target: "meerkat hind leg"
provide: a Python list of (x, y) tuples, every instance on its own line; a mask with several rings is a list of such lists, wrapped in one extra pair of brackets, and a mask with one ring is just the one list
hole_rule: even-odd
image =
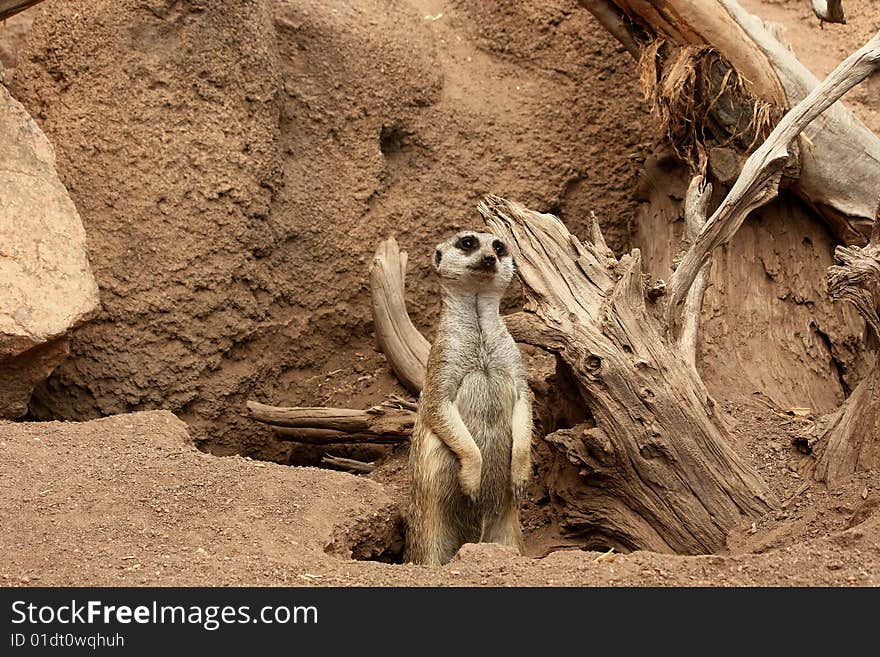
[(442, 441), (433, 432), (425, 431), (421, 448), (425, 451), (418, 460), (421, 465), (413, 473), (413, 485), (415, 492), (415, 501), (410, 512), (410, 525), (408, 530), (406, 560), (425, 565), (441, 565), (447, 563), (456, 553), (461, 545), (457, 528), (449, 516), (448, 501), (451, 491), (457, 491), (459, 486), (455, 457)]
[(524, 546), (518, 506), (511, 500), (502, 511), (492, 518), (487, 518), (481, 542), (497, 543), (515, 548), (522, 555), (524, 551)]

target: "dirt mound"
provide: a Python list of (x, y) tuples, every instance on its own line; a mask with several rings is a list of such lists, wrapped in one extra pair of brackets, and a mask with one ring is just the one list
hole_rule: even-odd
[[(494, 544), (467, 545), (451, 563), (441, 568), (390, 564), (399, 532), (400, 460), (394, 460), (372, 479), (322, 470), (256, 462), (240, 457), (220, 458), (197, 451), (190, 444), (185, 425), (167, 411), (127, 414), (84, 423), (0, 423), (0, 494), (6, 502), (0, 509), (0, 541), (4, 555), (0, 576), (1, 585), (804, 585), (880, 585), (880, 519), (876, 497), (880, 482), (876, 475), (860, 475), (831, 493), (816, 483), (804, 489), (805, 476), (797, 474), (797, 456), (787, 439), (795, 419), (760, 407), (730, 406), (741, 439), (737, 448), (755, 462), (787, 507), (734, 534), (729, 554), (687, 557), (641, 552), (616, 556), (565, 548), (537, 529), (528, 528), (526, 538), (532, 558), (518, 556)], [(358, 562), (350, 557), (379, 559)]]
[(436, 288), (427, 262), (433, 245), (458, 228), (479, 222), (473, 206), (490, 190), (560, 213), (576, 231), (587, 207), (597, 211), (620, 249), (625, 245), (635, 202), (629, 192), (651, 136), (631, 62), (584, 10), (567, 1), (515, 3), (359, 2), (170, 3), (163, 0), (104, 2), (47, 2), (37, 17), (11, 79), (11, 88), (42, 125), (58, 151), (60, 172), (87, 225), (90, 255), (102, 295), (103, 315), (74, 336), (71, 358), (37, 394), (31, 406), (34, 417), (80, 419), (137, 409), (169, 408), (189, 423), (195, 438), (212, 451), (285, 459), (285, 449), (238, 414), (247, 398), (298, 405), (371, 403), (397, 387), (373, 347), (366, 271), (377, 241), (392, 233), (411, 254), (410, 308), (421, 327), (429, 326), (436, 314)]
[(97, 320), (74, 334), (71, 358), (35, 396), (31, 409), (35, 417), (92, 417), (134, 408), (171, 407), (194, 419), (221, 415), (218, 401), (235, 389), (241, 376), (235, 346), (272, 320), (262, 295), (274, 288), (273, 274), (255, 264), (270, 248), (275, 229), (268, 219), (273, 190), (281, 184), (277, 144), (279, 100), (277, 63), (269, 15), (259, 3), (181, 5), (163, 2), (51, 2), (38, 14), (15, 70), (13, 90), (47, 131), (57, 150), (59, 170), (84, 219), (91, 262), (101, 291), (103, 311)]

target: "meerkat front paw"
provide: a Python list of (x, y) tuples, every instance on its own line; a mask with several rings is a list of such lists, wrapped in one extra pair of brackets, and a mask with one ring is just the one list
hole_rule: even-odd
[(527, 453), (524, 457), (516, 458), (512, 459), (511, 468), (511, 482), (512, 490), (515, 500), (519, 501), (524, 498), (528, 485), (531, 474), (531, 461)]
[(472, 501), (476, 503), (481, 485), (482, 465), (482, 457), (478, 453), (477, 456), (461, 461), (460, 478), (460, 483), (463, 493)]

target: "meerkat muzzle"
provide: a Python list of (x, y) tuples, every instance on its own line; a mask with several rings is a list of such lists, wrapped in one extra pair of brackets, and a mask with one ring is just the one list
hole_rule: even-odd
[(476, 263), (468, 267), (476, 271), (493, 272), (497, 270), (497, 258), (493, 255), (485, 255)]

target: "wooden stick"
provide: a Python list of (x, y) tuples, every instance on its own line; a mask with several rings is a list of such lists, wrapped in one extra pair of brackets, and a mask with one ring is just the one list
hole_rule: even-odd
[(400, 407), (393, 399), (365, 410), (321, 407), (279, 407), (248, 401), (247, 406), (250, 417), (257, 421), (270, 425), (277, 433), (280, 439), (311, 444), (354, 443), (395, 443), (408, 441), (416, 416), (415, 410)]
[[(697, 341), (704, 295), (708, 286), (711, 263), (711, 258), (700, 271), (686, 298), (683, 309), (682, 327), (678, 342), (680, 355), (696, 373)], [(691, 180), (684, 203), (685, 228), (684, 241), (688, 245), (693, 244), (706, 222), (707, 211), (712, 192), (712, 186), (701, 174)]]
[(625, 19), (616, 6), (607, 0), (579, 0), (579, 4), (591, 12), (603, 27), (622, 44), (635, 60), (639, 60), (641, 51), (640, 47), (626, 25)]
[(365, 462), (353, 459), (335, 456), (327, 454), (322, 457), (322, 462), (343, 469), (360, 473), (368, 474), (374, 471), (376, 467), (375, 462)]
[(4, 20), (32, 6), (42, 2), (42, 0), (0, 0), (0, 20)]
[(407, 263), (407, 252), (401, 252), (395, 239), (391, 237), (381, 243), (377, 249), (370, 271), (372, 312), (376, 337), (378, 345), (387, 358), (392, 369), (403, 386), (416, 396), (421, 392), (430, 348), (430, 344), (412, 323), (407, 312), (405, 301), (405, 279)]
[(307, 444), (320, 445), (355, 443), (395, 444), (409, 441), (409, 434), (390, 434), (352, 433), (330, 429), (310, 428), (297, 428), (272, 426), (280, 440)]
[(880, 62), (880, 31), (871, 40), (841, 63), (834, 71), (801, 102), (785, 115), (766, 140), (746, 161), (741, 174), (723, 202), (708, 221), (672, 276), (669, 287), (669, 305), (667, 309), (667, 323), (671, 325), (680, 305), (684, 300), (703, 266), (708, 262), (712, 251), (717, 247), (728, 242), (736, 233), (751, 211), (764, 205), (776, 197), (783, 169), (793, 155), (791, 144), (806, 126), (839, 99), (842, 95), (876, 71)]

